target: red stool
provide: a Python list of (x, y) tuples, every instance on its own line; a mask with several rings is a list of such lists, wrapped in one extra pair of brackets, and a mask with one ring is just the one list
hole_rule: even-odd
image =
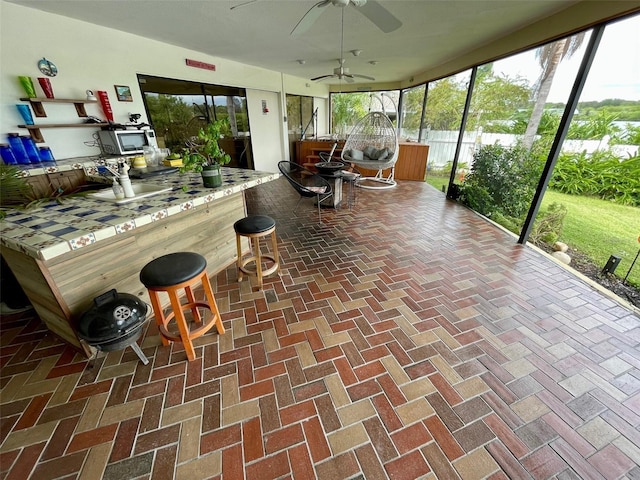
[[(192, 340), (202, 336), (215, 325), (219, 335), (225, 332), (206, 270), (206, 259), (197, 253), (187, 252), (180, 252), (165, 255), (153, 260), (143, 267), (140, 274), (140, 280), (148, 290), (151, 302), (163, 345), (168, 346), (170, 342), (182, 342), (190, 362), (196, 358)], [(171, 305), (171, 311), (166, 313), (161, 305), (159, 292), (164, 292), (168, 294)], [(204, 291), (205, 301), (196, 301), (193, 288), (201, 284)], [(191, 331), (184, 314), (187, 310), (191, 310), (193, 319), (199, 326)], [(204, 322), (198, 308), (208, 308), (213, 315)], [(169, 322), (175, 319), (180, 334), (171, 333), (168, 329)], [(189, 302), (182, 304), (180, 300), (180, 294), (183, 289)]]

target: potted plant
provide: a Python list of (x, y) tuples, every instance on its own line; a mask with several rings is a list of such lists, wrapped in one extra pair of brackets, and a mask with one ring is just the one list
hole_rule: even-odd
[(194, 140), (188, 143), (187, 148), (183, 150), (182, 157), (182, 167), (179, 168), (181, 173), (192, 172), (202, 173), (204, 187), (218, 187), (222, 185), (222, 179), (219, 166), (228, 164), (232, 158), (218, 145), (218, 140), (223, 137), (223, 132), (228, 131), (229, 125), (227, 119), (211, 121), (206, 127), (199, 130), (198, 135)]

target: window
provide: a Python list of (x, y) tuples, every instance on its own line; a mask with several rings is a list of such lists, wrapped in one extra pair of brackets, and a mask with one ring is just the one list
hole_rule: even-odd
[(227, 118), (230, 126), (229, 131), (219, 145), (233, 158), (229, 165), (253, 169), (253, 163), (249, 138), (250, 134), (245, 90), (239, 88), (142, 75), (137, 75), (149, 119), (158, 137), (158, 144), (179, 152), (191, 137), (196, 136), (200, 128), (204, 127), (211, 120)]

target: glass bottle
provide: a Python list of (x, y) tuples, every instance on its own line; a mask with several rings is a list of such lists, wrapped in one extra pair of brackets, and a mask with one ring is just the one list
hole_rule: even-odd
[(37, 164), (41, 162), (38, 149), (36, 147), (35, 143), (32, 138), (28, 135), (21, 135), (20, 138), (29, 160), (31, 164)]
[(18, 133), (8, 133), (8, 140), (12, 151), (16, 159), (18, 165), (26, 165), (30, 164), (29, 158)]
[(42, 146), (44, 147), (39, 147), (39, 152), (40, 158), (42, 162), (55, 162), (55, 159), (51, 151), (50, 147), (46, 146)]
[(4, 164), (7, 165), (16, 165), (17, 161), (15, 156), (9, 144), (0, 144), (0, 155)]

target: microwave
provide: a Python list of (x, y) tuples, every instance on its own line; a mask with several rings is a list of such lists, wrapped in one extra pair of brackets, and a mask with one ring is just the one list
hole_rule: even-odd
[(143, 129), (139, 130), (100, 130), (97, 132), (101, 148), (103, 153), (109, 155), (134, 155), (143, 154), (143, 147), (147, 146), (158, 147), (155, 132), (156, 131), (149, 129)]

